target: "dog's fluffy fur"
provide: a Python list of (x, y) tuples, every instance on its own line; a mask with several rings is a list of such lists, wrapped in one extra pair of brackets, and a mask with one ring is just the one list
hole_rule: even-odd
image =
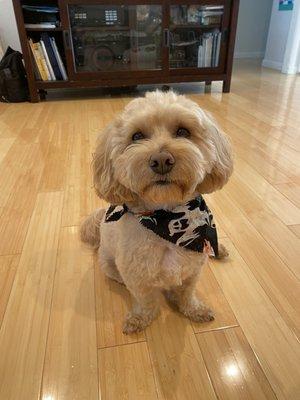
[[(209, 193), (219, 189), (226, 183), (232, 172), (231, 148), (227, 138), (220, 130), (210, 116), (191, 100), (171, 92), (165, 93), (157, 91), (148, 93), (145, 97), (136, 99), (130, 102), (122, 113), (100, 134), (97, 145), (93, 165), (95, 190), (100, 197), (113, 204), (127, 204), (132, 211), (154, 210), (161, 208), (170, 209), (184, 203), (198, 194)], [(99, 209), (86, 219), (81, 229), (81, 239), (98, 249), (100, 266), (107, 276), (119, 282), (124, 283), (133, 296), (134, 304), (132, 311), (127, 315), (124, 325), (124, 334), (139, 331), (149, 325), (158, 312), (158, 291), (163, 291), (169, 301), (176, 306), (178, 310), (195, 321), (208, 321), (213, 319), (212, 311), (196, 296), (195, 286), (201, 270), (207, 259), (207, 255), (183, 249), (160, 238), (151, 231), (144, 228), (132, 214), (128, 213), (116, 222), (102, 223), (106, 210)], [(169, 183), (162, 185), (157, 182), (163, 178), (149, 167), (149, 158), (162, 151), (168, 151), (176, 159), (172, 171), (162, 177)], [(179, 127), (185, 127), (191, 133), (189, 138), (175, 137)], [(145, 138), (134, 142), (131, 138), (135, 132), (142, 132)], [(226, 255), (226, 249), (220, 245), (220, 256)]]

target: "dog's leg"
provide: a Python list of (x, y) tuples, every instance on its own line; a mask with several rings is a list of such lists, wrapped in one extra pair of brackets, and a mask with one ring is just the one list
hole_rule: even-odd
[(124, 284), (123, 280), (119, 272), (113, 259), (110, 258), (106, 256), (105, 252), (100, 248), (99, 253), (99, 259), (101, 268), (105, 275), (121, 284)]
[(176, 287), (164, 292), (165, 295), (168, 301), (178, 309), (179, 311), (192, 320), (196, 322), (205, 322), (214, 320), (213, 312), (197, 297), (195, 289), (197, 279), (194, 275), (193, 277), (189, 278), (180, 286)]
[(128, 313), (125, 320), (123, 328), (123, 333), (128, 334), (136, 332), (140, 332), (150, 325), (153, 320), (158, 314), (159, 309), (158, 304), (158, 297), (156, 289), (151, 291), (146, 294), (142, 294), (133, 290), (129, 290), (134, 298), (134, 303), (132, 311)]

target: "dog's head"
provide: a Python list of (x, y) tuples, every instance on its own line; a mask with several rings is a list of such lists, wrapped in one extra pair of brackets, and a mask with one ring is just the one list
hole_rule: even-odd
[(221, 132), (213, 120), (197, 104), (183, 96), (178, 95), (172, 92), (165, 93), (157, 91), (147, 93), (145, 97), (136, 99), (130, 102), (125, 109), (99, 136), (94, 161), (94, 184), (97, 192), (100, 197), (111, 203), (120, 204), (132, 201), (141, 201), (156, 204), (179, 204), (200, 193), (209, 193), (221, 188), (227, 181), (232, 171), (232, 163), (231, 150), (227, 137)]

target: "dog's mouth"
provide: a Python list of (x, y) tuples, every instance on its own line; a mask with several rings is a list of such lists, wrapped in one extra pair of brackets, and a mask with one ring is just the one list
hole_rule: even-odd
[(168, 180), (158, 180), (154, 182), (154, 185), (163, 186), (169, 185), (173, 183), (172, 182)]

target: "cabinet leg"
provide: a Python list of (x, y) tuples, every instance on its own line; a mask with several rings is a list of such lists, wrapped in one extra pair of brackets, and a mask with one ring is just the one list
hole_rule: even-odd
[(231, 83), (231, 79), (229, 78), (223, 81), (223, 92), (225, 93), (229, 93), (230, 91)]
[(46, 100), (47, 91), (43, 89), (41, 89), (40, 88), (39, 93), (40, 100)]
[(211, 86), (212, 82), (210, 81), (206, 81), (205, 84), (205, 93), (211, 93)]
[(37, 89), (35, 86), (34, 82), (33, 82), (29, 80), (28, 82), (29, 94), (29, 101), (33, 103), (35, 103), (39, 102), (40, 99), (38, 90)]

